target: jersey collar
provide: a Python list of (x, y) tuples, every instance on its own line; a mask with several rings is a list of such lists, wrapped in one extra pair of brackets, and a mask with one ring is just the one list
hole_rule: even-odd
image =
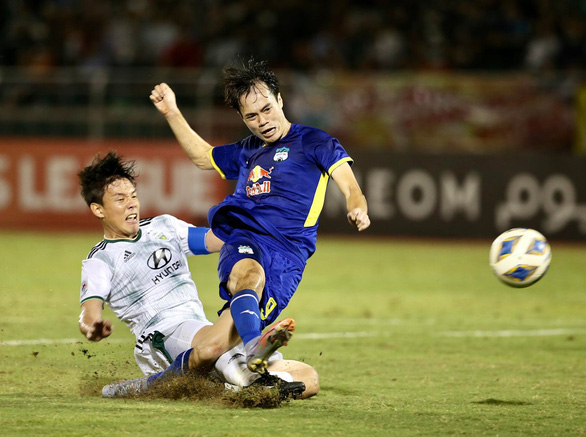
[(134, 239), (113, 239), (115, 240), (107, 239), (104, 235), (104, 241), (110, 243), (123, 242), (127, 242), (132, 243), (136, 242), (141, 238), (142, 234), (142, 230), (140, 228), (139, 231), (137, 235)]

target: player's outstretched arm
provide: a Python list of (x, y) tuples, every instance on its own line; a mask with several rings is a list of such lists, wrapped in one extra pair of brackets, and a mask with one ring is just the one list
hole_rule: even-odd
[(181, 113), (177, 105), (175, 93), (166, 83), (162, 83), (155, 86), (151, 92), (150, 99), (159, 112), (163, 114), (181, 146), (191, 160), (199, 169), (211, 170), (213, 167), (210, 161), (209, 152), (212, 146), (200, 137), (189, 125)]
[(217, 237), (213, 232), (212, 230), (209, 230), (206, 235), (205, 238), (205, 242), (207, 250), (212, 253), (219, 252), (222, 247), (224, 243), (224, 242)]
[(346, 203), (348, 212), (347, 217), (350, 224), (354, 226), (360, 231), (367, 229), (370, 225), (370, 219), (368, 215), (367, 201), (360, 188), (353, 172), (349, 164), (345, 163), (334, 170), (331, 176), (334, 180), (346, 198)]
[(110, 320), (102, 320), (103, 302), (98, 299), (89, 299), (82, 304), (79, 322), (79, 328), (82, 334), (90, 341), (99, 341), (110, 336), (113, 330)]

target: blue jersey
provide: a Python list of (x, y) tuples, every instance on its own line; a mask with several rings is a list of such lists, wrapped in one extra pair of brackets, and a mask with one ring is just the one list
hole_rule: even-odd
[(243, 229), (272, 237), (304, 262), (315, 252), (319, 216), (323, 207), (327, 183), (332, 172), (345, 162), (353, 162), (337, 139), (318, 129), (293, 123), (288, 133), (275, 144), (268, 145), (255, 136), (250, 136), (238, 142), (213, 148), (210, 155), (212, 164), (224, 179), (238, 180), (234, 194), (227, 196), (221, 203), (210, 210), (209, 219), (210, 226), (218, 237), (226, 241), (233, 229)]

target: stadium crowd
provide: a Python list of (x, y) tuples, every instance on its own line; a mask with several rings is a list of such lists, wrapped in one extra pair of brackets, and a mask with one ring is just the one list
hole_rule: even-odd
[(252, 53), (278, 67), (309, 70), (326, 67), (362, 71), (384, 71), (401, 69), (528, 70), (582, 68), (586, 60), (586, 28), (582, 24), (586, 15), (586, 0), (445, 0), (440, 2), (432, 0), (331, 0), (320, 2), (297, 0), (262, 1), (258, 0), (103, 0), (4, 0), (0, 6), (0, 65), (48, 68), (55, 66), (133, 66), (216, 67), (225, 65), (238, 53)]

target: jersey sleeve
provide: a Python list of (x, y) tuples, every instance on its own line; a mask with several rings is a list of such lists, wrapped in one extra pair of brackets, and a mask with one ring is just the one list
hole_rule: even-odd
[(176, 235), (179, 237), (182, 251), (186, 256), (209, 254), (205, 241), (206, 235), (210, 229), (206, 227), (197, 227), (175, 217), (167, 214), (165, 217), (169, 224), (174, 230)]
[(111, 289), (111, 285), (112, 273), (108, 265), (102, 260), (95, 258), (82, 260), (81, 288), (80, 293), (80, 303), (93, 298), (97, 298), (107, 302)]
[(306, 151), (317, 164), (329, 175), (337, 168), (344, 163), (347, 162), (352, 166), (353, 160), (336, 138), (328, 136), (317, 141), (312, 142)]
[(238, 179), (240, 169), (239, 162), (240, 155), (242, 151), (242, 146), (241, 142), (229, 144), (215, 147), (210, 150), (210, 160), (213, 166), (223, 179), (234, 180)]

